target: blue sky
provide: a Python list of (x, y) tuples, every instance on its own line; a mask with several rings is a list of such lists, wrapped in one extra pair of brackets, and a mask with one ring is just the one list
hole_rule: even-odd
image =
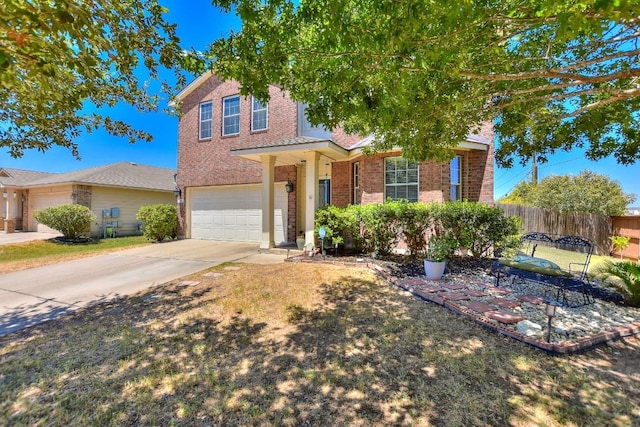
[[(61, 148), (53, 148), (45, 152), (27, 151), (23, 157), (18, 159), (11, 158), (6, 151), (0, 152), (0, 167), (5, 167), (52, 172), (64, 172), (98, 166), (121, 161), (129, 161), (173, 169), (177, 168), (177, 119), (164, 113), (141, 114), (130, 108), (122, 107), (113, 110), (111, 115), (115, 118), (125, 119), (135, 126), (151, 133), (154, 137), (154, 142), (130, 144), (124, 139), (112, 137), (103, 132), (98, 132), (81, 136), (77, 141), (82, 160), (75, 159), (68, 150)], [(213, 40), (227, 35), (231, 29), (240, 30), (240, 22), (235, 16), (225, 14), (212, 6), (210, 0), (165, 0), (162, 4), (170, 9), (169, 20), (178, 24), (178, 33), (182, 40), (184, 46), (202, 50)], [(595, 162), (585, 159), (583, 151), (576, 150), (568, 153), (564, 152), (549, 157), (549, 163), (539, 165), (539, 180), (549, 175), (576, 174), (586, 169), (606, 175), (619, 182), (626, 193), (634, 193), (640, 198), (640, 164), (625, 167), (617, 164), (614, 159), (605, 159)], [(515, 165), (510, 170), (495, 168), (495, 199), (499, 198), (510, 191), (518, 182), (530, 179), (530, 166)], [(640, 199), (633, 205), (640, 205)]]

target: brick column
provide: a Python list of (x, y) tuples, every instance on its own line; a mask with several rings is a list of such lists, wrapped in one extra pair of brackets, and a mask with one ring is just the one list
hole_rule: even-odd
[(5, 233), (14, 233), (15, 231), (15, 220), (11, 219), (5, 219), (4, 222), (4, 229)]

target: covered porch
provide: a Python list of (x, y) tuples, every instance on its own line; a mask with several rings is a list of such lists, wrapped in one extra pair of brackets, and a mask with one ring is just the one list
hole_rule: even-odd
[(26, 190), (16, 187), (9, 186), (5, 187), (3, 185), (0, 189), (2, 196), (2, 217), (0, 227), (5, 233), (12, 233), (23, 228), (23, 216), (25, 208), (26, 198)]
[(276, 167), (285, 166), (296, 166), (296, 179), (287, 183), (287, 192), (295, 192), (296, 229), (303, 230), (306, 242), (315, 242), (314, 227), (315, 212), (321, 204), (324, 195), (320, 193), (319, 180), (331, 178), (331, 163), (338, 161), (349, 160), (349, 151), (330, 140), (310, 137), (299, 137), (247, 148), (232, 150), (232, 155), (252, 161), (261, 163), (262, 167), (261, 189), (262, 193), (262, 234), (260, 248), (266, 249), (275, 247), (274, 230), (274, 194), (275, 172)]

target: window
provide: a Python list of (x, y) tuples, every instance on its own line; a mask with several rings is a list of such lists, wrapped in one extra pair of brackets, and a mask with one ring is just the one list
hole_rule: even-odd
[(200, 120), (199, 129), (199, 139), (210, 139), (212, 136), (213, 107), (212, 102), (205, 102), (200, 104), (200, 109), (199, 116)]
[(331, 188), (329, 179), (325, 178), (325, 179), (319, 181), (319, 207), (323, 207), (329, 205), (331, 200)]
[(456, 156), (451, 160), (450, 165), (450, 200), (453, 201), (462, 200), (461, 187), (461, 160), (460, 156)]
[(355, 205), (360, 203), (359, 194), (359, 162), (355, 162), (352, 166), (353, 180), (353, 204)]
[(400, 157), (389, 157), (385, 159), (385, 198), (390, 198), (394, 200), (407, 200), (413, 202), (418, 202), (418, 164)]
[(223, 123), (222, 136), (235, 135), (240, 133), (240, 96), (234, 96), (223, 99)]
[(259, 102), (256, 98), (252, 97), (252, 111), (251, 130), (254, 131), (266, 130), (268, 127), (268, 112), (267, 105)]

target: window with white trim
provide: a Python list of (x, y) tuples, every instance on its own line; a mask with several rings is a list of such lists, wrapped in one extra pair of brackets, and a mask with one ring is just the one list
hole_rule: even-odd
[(240, 133), (240, 96), (231, 96), (223, 99), (223, 115), (222, 134), (223, 136), (236, 135)]
[(268, 104), (262, 104), (259, 100), (252, 96), (252, 110), (251, 131), (257, 131), (266, 130), (268, 127)]
[(450, 200), (453, 201), (462, 200), (461, 177), (461, 156), (455, 156), (450, 162)]
[(356, 205), (360, 203), (359, 192), (359, 174), (359, 162), (354, 162), (352, 166), (353, 182), (353, 195), (352, 202), (355, 206)]
[(387, 157), (385, 160), (385, 199), (391, 198), (393, 200), (407, 200), (411, 202), (418, 202), (418, 163), (407, 160), (401, 157)]
[(201, 103), (199, 107), (199, 139), (210, 139), (212, 136), (213, 110), (213, 105), (211, 101)]

